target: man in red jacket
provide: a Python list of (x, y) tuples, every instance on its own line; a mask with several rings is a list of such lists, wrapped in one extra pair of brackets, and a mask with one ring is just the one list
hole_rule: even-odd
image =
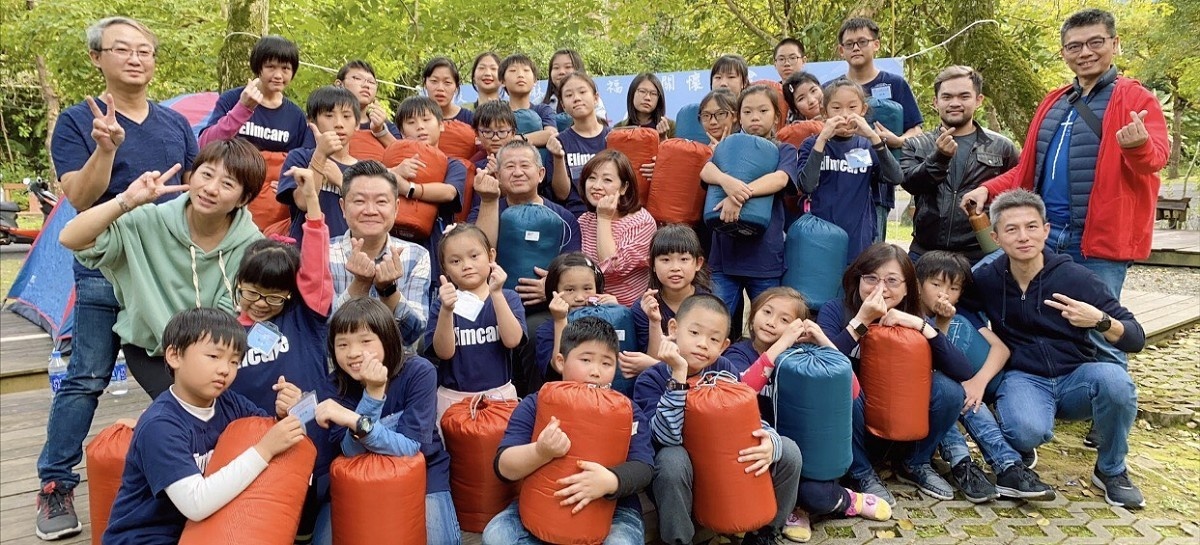
[[(1150, 252), (1156, 202), (1160, 184), (1158, 173), (1166, 164), (1169, 152), (1166, 124), (1156, 96), (1135, 80), (1119, 76), (1112, 62), (1120, 47), (1113, 14), (1097, 9), (1086, 9), (1070, 15), (1061, 27), (1061, 56), (1077, 77), (1071, 84), (1052, 91), (1037, 108), (1016, 167), (964, 195), (960, 203), (964, 210), (982, 211), (988, 199), (1018, 186), (1035, 192), (1045, 200), (1051, 232), (1046, 246), (1053, 251), (1070, 255), (1074, 261), (1093, 271), (1118, 300), (1128, 267), (1133, 260), (1146, 258)], [(1097, 338), (1097, 346), (1105, 353), (1104, 360), (1125, 364), (1124, 354)]]

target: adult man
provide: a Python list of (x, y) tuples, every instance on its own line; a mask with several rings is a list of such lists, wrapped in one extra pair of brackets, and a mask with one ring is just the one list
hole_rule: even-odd
[[(879, 28), (874, 21), (864, 18), (850, 18), (843, 23), (838, 34), (838, 53), (849, 65), (846, 77), (863, 86), (864, 90), (871, 99), (876, 130), (890, 149), (897, 150), (904, 144), (905, 140), (921, 133), (923, 119), (911, 89), (902, 76), (879, 70), (874, 64), (874, 58), (880, 47)], [(872, 195), (876, 206), (877, 216), (876, 241), (885, 240), (887, 219), (895, 201), (895, 186), (877, 182)], [(898, 104), (902, 111), (901, 134), (897, 135), (895, 127), (889, 128), (880, 119), (884, 110), (894, 110)]]
[[(100, 70), (106, 85), (100, 101), (90, 98), (65, 110), (58, 120), (52, 137), (51, 152), (63, 191), (72, 205), (81, 210), (112, 199), (146, 171), (168, 171), (176, 162), (188, 172), (199, 150), (187, 121), (180, 114), (147, 100), (147, 88), (156, 67), (157, 37), (140, 22), (122, 16), (100, 20), (87, 29), (86, 36), (91, 63)], [(73, 352), (66, 377), (52, 404), (47, 425), (47, 440), (38, 459), (38, 471), (42, 489), (37, 501), (36, 535), (47, 541), (77, 534), (83, 529), (73, 506), (73, 490), (80, 478), (71, 469), (82, 460), (82, 443), (88, 433), (98, 401), (111, 374), (120, 341), (112, 331), (120, 306), (111, 283), (95, 270), (86, 269), (76, 261), (73, 267), (76, 292)], [(181, 183), (178, 174), (169, 183)]]
[[(788, 37), (779, 41), (773, 51), (773, 64), (779, 76), (779, 82), (784, 83), (794, 73), (803, 71), (806, 60), (804, 46), (799, 40)], [(794, 107), (789, 104), (789, 108)]]
[(1121, 306), (1093, 272), (1064, 255), (1045, 248), (1052, 229), (1041, 197), (1020, 188), (1000, 195), (992, 204), (992, 236), (1005, 254), (977, 269), (967, 305), (984, 311), (998, 337), (1011, 349), (1006, 375), (997, 392), (996, 408), (1005, 439), (1026, 458), (1036, 460), (1036, 447), (1052, 439), (1055, 418), (1092, 419), (1098, 435), (1098, 456), (1091, 481), (1104, 490), (1107, 503), (1128, 508), (1144, 507), (1143, 495), (1129, 480), (1125, 462), (1128, 435), (1137, 413), (1137, 390), (1127, 371), (1117, 364), (1098, 361), (1099, 351), (1089, 336), (1092, 331), (1102, 334), (1105, 342), (1127, 352), (1139, 352), (1145, 345), (1145, 333), (1130, 311)]
[(395, 222), (400, 185), (394, 174), (377, 161), (361, 161), (343, 171), (341, 207), (348, 226), (347, 233), (331, 238), (330, 263), (335, 295), (333, 312), (351, 298), (371, 296), (386, 304), (392, 311), (406, 346), (421, 340), (428, 320), (428, 296), (430, 288), (430, 260), (428, 250), (418, 245), (390, 236), (389, 231)]
[(969, 66), (951, 66), (939, 73), (934, 82), (934, 104), (943, 125), (938, 132), (920, 134), (904, 141), (900, 163), (905, 175), (902, 187), (915, 197), (916, 210), (913, 220), (914, 233), (910, 253), (914, 261), (923, 253), (933, 250), (945, 250), (963, 253), (973, 264), (985, 255), (976, 238), (966, 215), (958, 206), (959, 195), (1012, 168), (1017, 162), (1018, 151), (1008, 138), (983, 128), (973, 118), (974, 111), (983, 103), (982, 77)]

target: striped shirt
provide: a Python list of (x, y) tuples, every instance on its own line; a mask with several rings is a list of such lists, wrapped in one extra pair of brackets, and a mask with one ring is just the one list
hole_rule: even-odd
[[(402, 262), (403, 276), (395, 281), (401, 298), (394, 312), (394, 317), (405, 345), (410, 345), (419, 341), (424, 333), (428, 319), (428, 298), (430, 291), (430, 263), (429, 252), (422, 246), (393, 237), (389, 237), (389, 242), (375, 259), (377, 263), (391, 257), (391, 247), (403, 248)], [(350, 234), (348, 230), (344, 235), (331, 238), (329, 264), (332, 275), (335, 296), (330, 315), (351, 298), (348, 289), (355, 276), (346, 269), (346, 263), (350, 256), (352, 249)], [(380, 299), (373, 285), (368, 296)]]
[(614, 295), (622, 306), (629, 306), (639, 301), (649, 286), (650, 265), (649, 260), (649, 252), (650, 244), (657, 227), (654, 219), (644, 207), (610, 224), (617, 251), (609, 259), (603, 260), (598, 259), (597, 242), (598, 219), (595, 212), (587, 212), (578, 218), (582, 237), (582, 252), (590, 258), (597, 261), (605, 279), (604, 293)]

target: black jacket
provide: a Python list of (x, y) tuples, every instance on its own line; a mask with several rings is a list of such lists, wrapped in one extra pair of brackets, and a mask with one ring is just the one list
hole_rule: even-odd
[(966, 215), (959, 207), (960, 197), (984, 182), (1014, 167), (1018, 160), (1018, 151), (1009, 139), (997, 133), (985, 129), (973, 120), (977, 137), (971, 151), (969, 159), (960, 179), (949, 179), (951, 158), (939, 152), (935, 143), (940, 132), (929, 132), (907, 139), (903, 147), (900, 162), (905, 178), (902, 187), (913, 196), (916, 208), (914, 216), (914, 238), (911, 249), (920, 254), (932, 250), (946, 250), (964, 253), (973, 263), (984, 256)]

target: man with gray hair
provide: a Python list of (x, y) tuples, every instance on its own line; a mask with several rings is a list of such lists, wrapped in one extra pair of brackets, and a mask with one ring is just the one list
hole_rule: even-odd
[(964, 298), (964, 308), (984, 312), (995, 333), (1012, 350), (1005, 377), (996, 393), (996, 408), (1004, 438), (1032, 465), (1036, 464), (1036, 447), (1051, 440), (1056, 417), (1072, 420), (1092, 419), (1099, 436), (1098, 455), (1091, 481), (1104, 491), (1107, 503), (1135, 510), (1144, 506), (1143, 495), (1129, 480), (1125, 459), (1128, 452), (1128, 436), (1137, 412), (1137, 389), (1124, 367), (1100, 359), (1099, 350), (1089, 336), (1093, 331), (1102, 335), (1105, 342), (1128, 353), (1142, 351), (1146, 341), (1144, 331), (1131, 312), (1122, 306), (1093, 271), (1045, 247), (1051, 229), (1041, 197), (1019, 188), (1000, 195), (991, 206), (992, 236), (1005, 255), (976, 269), (971, 289)]
[[(66, 109), (57, 120), (51, 143), (51, 153), (63, 192), (70, 203), (80, 211), (112, 199), (144, 172), (167, 171), (177, 163), (187, 173), (197, 152), (197, 142), (184, 116), (148, 100), (146, 91), (155, 69), (158, 39), (144, 24), (126, 17), (110, 17), (94, 23), (86, 32), (90, 61), (104, 77), (105, 89), (97, 99), (89, 98)], [(111, 283), (96, 271), (74, 263), (75, 297), (73, 351), (66, 377), (51, 404), (45, 443), (37, 463), (41, 489), (37, 499), (36, 535), (48, 541), (78, 534), (83, 529), (73, 506), (73, 490), (81, 478), (72, 469), (82, 460), (82, 443), (88, 432), (100, 397), (112, 372), (120, 341), (112, 331), (120, 307)], [(168, 183), (182, 183), (178, 173)]]

